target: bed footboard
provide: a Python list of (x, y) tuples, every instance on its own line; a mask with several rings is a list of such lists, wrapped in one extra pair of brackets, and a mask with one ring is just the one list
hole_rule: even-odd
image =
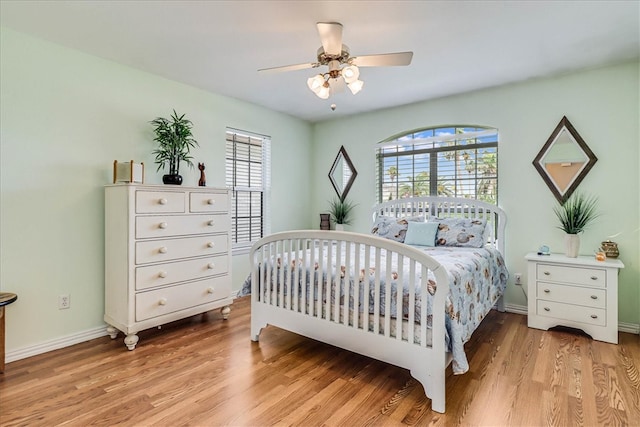
[(261, 329), (268, 324), (408, 369), (414, 378), (421, 382), (427, 396), (431, 398), (433, 411), (445, 412), (445, 369), (449, 361), (445, 346), (445, 301), (449, 288), (447, 272), (435, 259), (412, 247), (386, 239), (368, 235), (346, 232), (309, 230), (273, 234), (258, 241), (251, 249), (251, 340), (258, 341)]

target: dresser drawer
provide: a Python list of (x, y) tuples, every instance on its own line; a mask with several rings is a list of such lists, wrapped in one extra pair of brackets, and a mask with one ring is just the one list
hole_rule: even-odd
[(221, 215), (172, 215), (150, 216), (140, 216), (136, 217), (136, 224), (135, 237), (139, 239), (146, 238), (166, 237), (186, 235), (203, 234), (221, 232), (227, 231), (230, 226), (230, 219), (228, 215), (219, 214)]
[(537, 265), (537, 280), (568, 283), (589, 286), (606, 287), (606, 271), (603, 269), (562, 266), (541, 263)]
[(227, 252), (228, 248), (228, 234), (204, 236), (176, 239), (169, 239), (139, 242), (136, 242), (135, 248), (137, 265), (148, 263), (169, 261), (200, 256), (207, 256)]
[(606, 290), (584, 287), (566, 285), (562, 285), (551, 283), (537, 282), (537, 298), (545, 300), (559, 302), (568, 302), (572, 304), (598, 308), (606, 308)]
[(218, 193), (214, 192), (210, 193), (191, 192), (190, 195), (190, 211), (198, 213), (201, 212), (227, 212), (229, 208), (228, 203), (228, 193)]
[(226, 254), (220, 256), (203, 258), (139, 267), (136, 268), (136, 281), (135, 286), (136, 290), (142, 290), (184, 281), (203, 278), (216, 275), (223, 274), (228, 272), (228, 257)]
[(136, 321), (140, 321), (194, 307), (200, 305), (210, 303), (230, 296), (231, 291), (228, 277), (224, 276), (216, 278), (212, 278), (144, 292), (136, 293), (135, 302)]
[(537, 303), (537, 315), (546, 317), (550, 317), (584, 323), (593, 325), (602, 326), (606, 326), (606, 310), (597, 308), (587, 307), (570, 304), (548, 301), (539, 300)]
[(181, 192), (165, 192), (143, 191), (136, 191), (136, 213), (185, 213), (185, 193)]

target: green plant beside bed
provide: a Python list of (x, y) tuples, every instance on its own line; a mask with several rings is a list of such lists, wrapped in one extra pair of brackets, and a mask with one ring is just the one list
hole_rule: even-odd
[(352, 220), (352, 211), (356, 205), (351, 202), (346, 200), (342, 200), (335, 198), (330, 202), (330, 207), (329, 212), (333, 221), (338, 224), (350, 225)]
[(598, 199), (594, 196), (589, 197), (581, 193), (574, 193), (564, 204), (553, 209), (561, 225), (557, 227), (568, 234), (576, 234), (580, 233), (600, 215), (596, 210)]

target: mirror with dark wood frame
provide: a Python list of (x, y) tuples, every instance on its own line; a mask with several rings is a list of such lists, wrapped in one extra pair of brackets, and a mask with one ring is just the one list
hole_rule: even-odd
[(328, 175), (331, 182), (337, 194), (341, 201), (344, 201), (355, 179), (357, 172), (343, 146), (342, 145), (335, 159)]
[(561, 205), (565, 203), (597, 161), (596, 157), (576, 130), (565, 116), (559, 123), (532, 163)]

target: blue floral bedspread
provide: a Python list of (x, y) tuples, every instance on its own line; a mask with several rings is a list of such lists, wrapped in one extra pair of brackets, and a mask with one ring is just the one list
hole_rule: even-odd
[[(455, 374), (465, 373), (469, 368), (464, 346), (480, 323), (505, 290), (508, 277), (508, 273), (502, 255), (494, 248), (427, 247), (415, 246), (434, 258), (444, 266), (448, 272), (450, 289), (445, 308), (446, 346), (452, 354), (452, 367)], [(369, 312), (374, 313), (374, 284), (375, 270), (371, 268), (368, 274), (362, 268), (357, 277), (349, 277), (349, 306), (353, 309), (355, 284), (358, 283), (358, 292), (359, 310), (363, 312), (364, 286), (360, 286), (365, 276), (369, 276)], [(304, 266), (301, 258), (293, 261), (277, 259), (277, 266), (272, 275), (279, 283), (281, 275), (279, 273), (281, 265), (287, 265), (290, 273), (297, 267), (301, 283), (311, 283), (310, 275), (314, 274), (313, 283), (318, 283), (319, 270), (317, 263), (312, 270), (308, 265)], [(331, 294), (333, 300), (338, 282), (341, 302), (345, 294), (345, 274), (336, 279), (334, 271), (354, 271), (352, 266), (350, 270), (343, 267), (336, 269), (336, 251), (334, 247), (330, 268), (332, 289)], [(381, 283), (379, 301), (380, 313), (385, 313), (385, 271), (386, 261), (385, 252), (382, 251), (380, 265), (382, 269), (379, 273)], [(395, 317), (397, 288), (397, 272), (392, 270), (391, 297), (390, 313)], [(408, 312), (408, 268), (404, 268), (403, 294), (404, 298), (403, 317), (407, 320)], [(415, 321), (420, 323), (421, 303), (418, 290), (416, 291), (415, 310)], [(241, 288), (240, 296), (251, 294), (251, 276), (249, 275)], [(432, 295), (436, 286), (432, 276), (425, 281), (428, 285), (428, 290)], [(314, 301), (318, 298), (317, 289), (311, 290), (307, 285), (306, 294), (307, 301), (312, 292)], [(327, 265), (322, 268), (322, 282), (326, 287), (327, 279)], [(432, 312), (430, 298), (427, 307), (427, 316), (429, 325)], [(369, 265), (364, 263), (364, 254), (360, 254), (360, 266)], [(285, 294), (289, 275), (284, 274)], [(420, 280), (421, 272), (416, 272)], [(355, 259), (354, 253), (350, 259)]]

